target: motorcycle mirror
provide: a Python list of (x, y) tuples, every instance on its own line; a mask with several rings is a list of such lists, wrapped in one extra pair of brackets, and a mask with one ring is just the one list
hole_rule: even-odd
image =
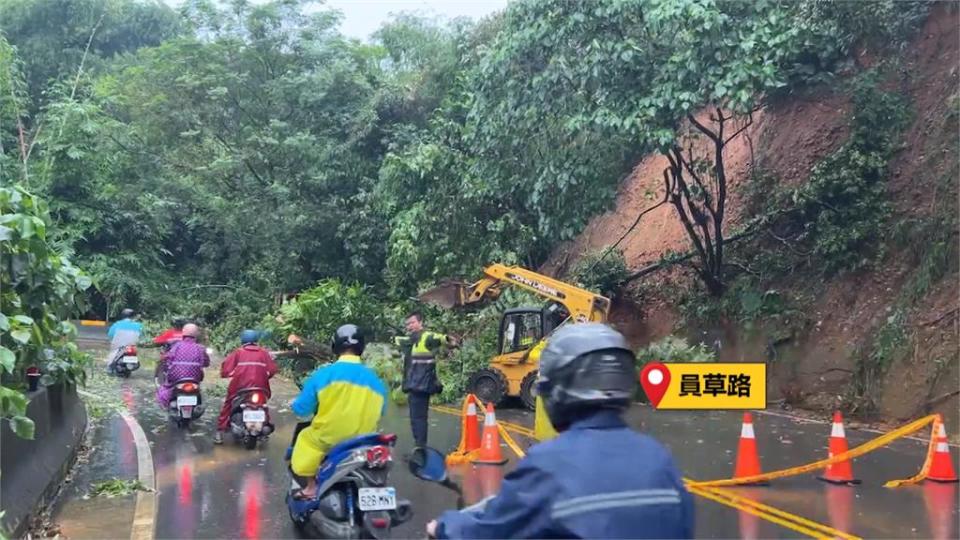
[(447, 471), (444, 455), (436, 449), (427, 447), (415, 449), (411, 456), (408, 464), (410, 472), (416, 477), (423, 480), (440, 483), (445, 483), (447, 480)]

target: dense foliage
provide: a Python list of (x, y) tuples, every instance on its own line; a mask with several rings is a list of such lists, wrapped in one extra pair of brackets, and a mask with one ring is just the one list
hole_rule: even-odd
[(75, 311), (85, 289), (90, 286), (90, 279), (71, 263), (49, 237), (47, 231), (50, 221), (45, 202), (20, 188), (0, 188), (0, 378), (0, 417), (8, 420), (16, 434), (32, 439), (33, 422), (25, 416), (27, 401), (18, 390), (24, 387), (27, 368), (41, 369), (46, 383), (63, 382), (75, 384), (84, 380), (84, 368), (89, 359), (79, 351), (71, 340), (76, 330), (67, 320)]
[[(673, 205), (696, 253), (690, 263), (713, 295), (728, 288), (725, 223), (727, 188), (722, 149), (770, 99), (829, 80), (846, 68), (857, 47), (898, 47), (926, 13), (926, 3), (879, 0), (873, 2), (677, 0), (519, 0), (483, 21), (442, 23), (407, 15), (397, 16), (364, 43), (339, 34), (339, 14), (305, 0), (188, 0), (178, 12), (162, 3), (139, 0), (0, 0), (0, 119), (0, 179), (49, 201), (51, 226), (45, 241), (71, 251), (74, 262), (94, 279), (89, 298), (94, 314), (109, 316), (130, 305), (155, 318), (182, 313), (216, 326), (213, 336), (226, 345), (240, 328), (261, 322), (285, 294), (302, 293), (284, 308), (277, 332), (296, 331), (319, 339), (343, 318), (360, 318), (380, 335), (400, 322), (388, 307), (406, 303), (419, 287), (443, 277), (471, 277), (492, 260), (538, 267), (558, 243), (578, 235), (589, 218), (610, 207), (618, 183), (644, 153), (657, 150), (672, 162), (664, 177), (665, 202)], [(864, 206), (855, 232), (801, 192), (800, 222), (839, 271), (857, 266), (874, 213)], [(850, 199), (848, 176), (867, 178), (851, 198), (872, 206), (882, 166), (853, 141), (842, 158), (854, 171), (823, 164), (811, 188), (831, 200)], [(611, 256), (574, 277), (583, 284), (612, 295), (628, 272), (620, 257)], [(493, 347), (491, 336), (484, 335), (458, 353), (463, 365), (482, 361)], [(766, 299), (747, 298), (749, 310), (761, 313)], [(444, 323), (455, 327), (475, 320), (450, 319)]]

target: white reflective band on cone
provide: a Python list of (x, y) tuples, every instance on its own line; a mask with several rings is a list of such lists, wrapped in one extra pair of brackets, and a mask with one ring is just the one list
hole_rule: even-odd
[(841, 423), (833, 423), (831, 433), (831, 437), (838, 438), (845, 438), (845, 434), (843, 426)]
[(745, 423), (742, 425), (741, 438), (748, 438), (752, 439), (755, 438), (754, 432), (753, 428), (752, 423)]

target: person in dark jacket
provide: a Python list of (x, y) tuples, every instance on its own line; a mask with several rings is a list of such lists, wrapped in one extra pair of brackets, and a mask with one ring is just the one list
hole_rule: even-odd
[(483, 504), (463, 511), (447, 511), (426, 526), (429, 537), (443, 538), (692, 538), (694, 530), (694, 505), (668, 450), (654, 439), (629, 429), (622, 416), (634, 396), (636, 380), (635, 358), (621, 334), (602, 324), (585, 323), (559, 328), (550, 339), (540, 358), (537, 392), (542, 397), (549, 419), (560, 433), (556, 438), (533, 446), (514, 471), (505, 477), (500, 493)]
[(405, 319), (405, 326), (409, 336), (395, 338), (403, 356), (403, 372), (402, 391), (408, 394), (408, 403), (412, 433), (416, 447), (426, 447), (428, 434), (428, 413), (430, 396), (442, 392), (442, 387), (436, 372), (436, 353), (442, 345), (459, 346), (459, 341), (451, 336), (425, 330), (421, 313), (413, 312)]

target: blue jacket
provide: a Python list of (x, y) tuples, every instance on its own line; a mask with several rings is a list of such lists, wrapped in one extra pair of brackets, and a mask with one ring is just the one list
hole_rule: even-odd
[(556, 438), (534, 446), (513, 472), (505, 477), (499, 495), (491, 499), (480, 512), (448, 511), (440, 516), (437, 534), (439, 538), (693, 538), (695, 506), (668, 451), (654, 439), (631, 430), (617, 412), (605, 411), (575, 423)]
[(108, 330), (107, 335), (111, 340), (111, 348), (115, 350), (130, 345), (136, 345), (139, 340), (142, 329), (142, 323), (130, 319), (124, 319), (114, 322)]

